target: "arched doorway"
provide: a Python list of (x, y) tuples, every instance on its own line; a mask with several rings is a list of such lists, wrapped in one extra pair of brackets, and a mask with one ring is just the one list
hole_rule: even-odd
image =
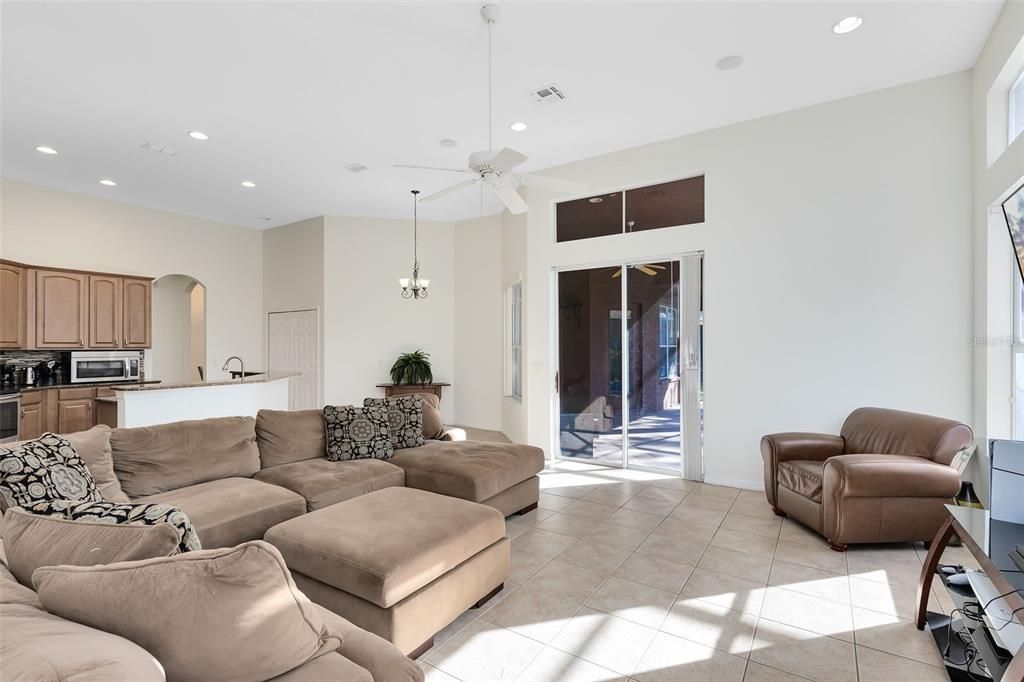
[(146, 373), (147, 377), (161, 380), (166, 383), (189, 383), (206, 380), (206, 287), (190, 275), (172, 274), (155, 279), (153, 286), (153, 345), (148, 355)]

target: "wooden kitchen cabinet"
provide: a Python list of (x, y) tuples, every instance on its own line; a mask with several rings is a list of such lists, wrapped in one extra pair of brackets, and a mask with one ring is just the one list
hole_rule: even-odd
[(94, 401), (92, 397), (67, 400), (57, 400), (57, 433), (64, 434), (87, 430), (94, 426)]
[(88, 275), (69, 271), (34, 270), (35, 304), (34, 310), (35, 324), (35, 348), (84, 348), (86, 344), (89, 296)]
[(123, 347), (131, 349), (138, 348), (149, 348), (151, 344), (151, 316), (152, 280), (124, 278), (122, 287), (123, 307)]
[(45, 416), (40, 392), (22, 393), (19, 416), (18, 439), (23, 440), (38, 438), (45, 430)]
[(104, 275), (89, 275), (89, 330), (87, 346), (91, 349), (115, 349), (120, 347), (122, 340), (122, 321), (123, 317), (122, 300), (122, 278)]
[(0, 262), (0, 349), (20, 349), (26, 347), (27, 317), (27, 272), (25, 268), (16, 265)]

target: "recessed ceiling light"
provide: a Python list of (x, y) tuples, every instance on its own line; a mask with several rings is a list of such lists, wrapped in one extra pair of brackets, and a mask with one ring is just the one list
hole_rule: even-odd
[(188, 135), (192, 138), (197, 140), (204, 141), (209, 139), (208, 135), (198, 130), (188, 131)]
[(256, 186), (254, 182), (246, 180), (241, 182), (241, 186), (248, 188), (253, 188)]
[(849, 33), (857, 29), (862, 25), (863, 21), (861, 17), (854, 15), (842, 19), (832, 26), (833, 33), (840, 34), (844, 34)]
[(727, 71), (735, 69), (742, 65), (744, 60), (742, 56), (736, 55), (730, 55), (720, 59), (716, 63), (716, 68), (720, 70)]
[(447, 148), (454, 148), (458, 146), (458, 142), (456, 140), (448, 138), (440, 140), (440, 146)]
[(601, 197), (593, 197), (588, 200), (588, 202), (593, 204), (597, 204), (602, 203), (604, 199)]
[(38, 152), (49, 155), (54, 155), (58, 154), (57, 150), (51, 147), (47, 146), (39, 146), (35, 147)]
[(110, 179), (105, 178), (99, 180), (99, 183), (106, 186), (116, 186), (117, 184), (115, 181)]
[(509, 127), (512, 131), (519, 132), (525, 131), (528, 127), (526, 123), (521, 121), (517, 121), (510, 124)]

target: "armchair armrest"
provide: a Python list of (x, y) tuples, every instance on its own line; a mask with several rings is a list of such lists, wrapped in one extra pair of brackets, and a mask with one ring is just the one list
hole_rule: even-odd
[(789, 460), (806, 460), (821, 461), (843, 454), (845, 442), (841, 436), (816, 433), (788, 432), (764, 435), (761, 440), (760, 446), (764, 464), (764, 481), (766, 497), (770, 505), (777, 509), (777, 485), (778, 463)]
[(346, 619), (321, 607), (317, 608), (331, 632), (339, 637), (341, 643), (336, 651), (350, 661), (369, 671), (374, 680), (386, 680), (390, 682), (422, 682), (424, 674), (417, 664), (402, 654), (394, 645), (375, 634), (358, 627)]
[(438, 440), (445, 441), (463, 441), (467, 440), (467, 434), (464, 429), (457, 427), (445, 427), (444, 435)]
[(958, 492), (960, 485), (960, 474), (952, 467), (919, 457), (881, 454), (853, 454), (832, 457), (825, 464), (823, 478), (823, 500), (834, 496), (841, 497), (883, 498), (887, 497), (936, 498), (951, 498)]

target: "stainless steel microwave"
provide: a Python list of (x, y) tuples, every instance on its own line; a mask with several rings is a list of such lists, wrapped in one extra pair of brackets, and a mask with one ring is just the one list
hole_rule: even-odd
[(141, 353), (137, 351), (99, 352), (86, 352), (71, 352), (70, 367), (70, 383), (108, 382), (119, 381), (136, 381), (140, 379), (141, 367)]

